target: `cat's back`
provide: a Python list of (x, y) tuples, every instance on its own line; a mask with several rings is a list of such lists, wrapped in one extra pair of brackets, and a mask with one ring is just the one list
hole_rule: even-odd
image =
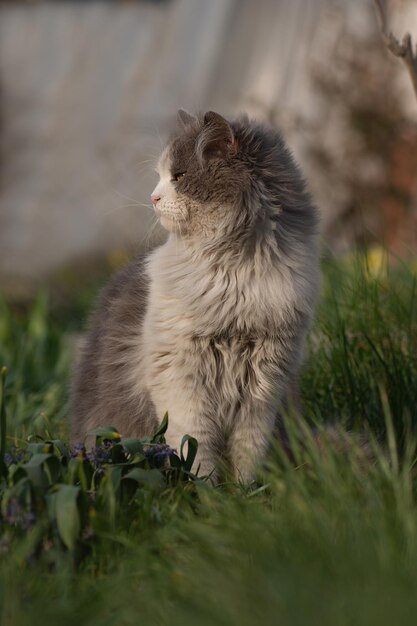
[(146, 257), (140, 256), (125, 268), (115, 274), (99, 295), (96, 307), (89, 321), (87, 336), (78, 361), (75, 365), (71, 396), (71, 423), (73, 440), (81, 440), (88, 431), (99, 425), (116, 426), (126, 437), (132, 432), (138, 433), (145, 432), (148, 420), (152, 418), (152, 410), (145, 398), (134, 398), (129, 387), (128, 371), (134, 338), (140, 335), (147, 306), (149, 287), (149, 283), (146, 271)]

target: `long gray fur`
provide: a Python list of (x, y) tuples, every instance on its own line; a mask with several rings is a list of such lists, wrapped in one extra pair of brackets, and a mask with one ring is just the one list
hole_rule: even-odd
[(103, 293), (92, 319), (84, 353), (75, 373), (72, 397), (72, 417), (73, 439), (80, 439), (95, 426), (111, 423), (125, 436), (149, 435), (167, 410), (169, 414), (168, 442), (177, 448), (184, 433), (196, 436), (199, 442), (199, 461), (202, 473), (213, 471), (222, 457), (230, 460), (236, 476), (247, 482), (252, 478), (255, 465), (263, 459), (281, 406), (297, 383), (297, 375), (302, 361), (305, 337), (312, 320), (319, 289), (318, 214), (305, 187), (303, 178), (279, 132), (243, 117), (229, 122), (213, 111), (197, 118), (181, 112), (179, 118), (181, 129), (170, 141), (161, 158), (157, 211), (170, 234), (166, 243), (115, 276)]

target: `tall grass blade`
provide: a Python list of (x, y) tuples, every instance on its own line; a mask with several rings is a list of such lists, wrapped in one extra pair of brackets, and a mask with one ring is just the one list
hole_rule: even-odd
[(6, 419), (5, 391), (5, 384), (6, 378), (7, 368), (3, 366), (0, 372), (0, 470), (2, 475), (5, 476), (7, 472), (7, 469), (5, 461), (6, 445), (6, 430), (7, 426)]
[(397, 474), (399, 469), (399, 461), (397, 445), (396, 438), (392, 416), (386, 391), (381, 385), (379, 388), (381, 401), (385, 422), (386, 428), (388, 449), (390, 458), (394, 472)]

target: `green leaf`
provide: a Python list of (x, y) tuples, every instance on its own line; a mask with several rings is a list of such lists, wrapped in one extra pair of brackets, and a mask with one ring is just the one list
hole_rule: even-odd
[(155, 469), (147, 470), (140, 468), (134, 468), (127, 473), (122, 479), (122, 483), (136, 483), (136, 485), (144, 486), (149, 488), (154, 491), (161, 491), (165, 486), (165, 481), (164, 477), (159, 470)]
[(36, 467), (40, 466), (46, 461), (51, 458), (53, 458), (53, 455), (49, 453), (36, 453), (31, 457), (29, 461), (22, 466), (26, 469), (27, 468)]
[(9, 503), (13, 499), (17, 499), (22, 506), (23, 504), (29, 500), (30, 502), (31, 492), (31, 485), (29, 480), (26, 476), (22, 476), (20, 480), (18, 481), (2, 495), (1, 504), (1, 511), (3, 515), (6, 515)]
[(115, 464), (121, 463), (121, 464), (126, 462), (126, 453), (122, 444), (123, 443), (118, 443), (114, 445), (113, 446), (110, 452), (112, 463)]
[(176, 454), (174, 454), (169, 457), (169, 464), (172, 469), (180, 469), (181, 467), (181, 461), (178, 455)]
[[(197, 440), (193, 437), (189, 435), (185, 435), (182, 439), (180, 449), (180, 454), (184, 469), (188, 472), (191, 470), (193, 464), (197, 454), (198, 448), (198, 444)], [(185, 459), (184, 455), (183, 450), (186, 443), (188, 443), (187, 457)]]
[(27, 474), (24, 470), (21, 465), (16, 465), (10, 470), (9, 477), (12, 484), (15, 485), (21, 481), (22, 480), (29, 480), (27, 476)]
[(32, 455), (41, 454), (51, 454), (53, 451), (53, 446), (50, 442), (42, 441), (40, 442), (31, 442), (28, 444), (26, 449), (28, 453)]
[(144, 453), (144, 448), (142, 440), (134, 439), (122, 439), (121, 444), (123, 451), (124, 456), (122, 461), (117, 461), (113, 455), (113, 451), (119, 444), (113, 447), (112, 452), (112, 459), (113, 463), (121, 463), (124, 465), (132, 465), (138, 464), (145, 461), (146, 457)]
[(138, 439), (133, 439), (129, 438), (131, 439), (122, 439), (122, 444), (124, 448), (129, 452), (127, 453), (134, 455), (138, 453), (143, 454), (144, 454), (144, 449), (142, 441)]
[(68, 549), (73, 550), (80, 535), (81, 525), (78, 503), (78, 497), (80, 493), (80, 487), (69, 485), (61, 485), (55, 496), (55, 511), (58, 530), (61, 538), (64, 544)]
[(32, 483), (36, 488), (44, 489), (57, 480), (60, 473), (61, 467), (59, 460), (53, 454), (38, 453), (33, 455), (29, 461), (21, 466)]
[(118, 491), (123, 471), (123, 466), (116, 466), (112, 467), (108, 467), (108, 474), (115, 493)]
[(121, 435), (116, 428), (109, 426), (105, 426), (103, 427), (98, 427), (91, 431), (87, 432), (86, 438), (92, 436), (96, 436), (96, 445), (100, 445), (103, 440), (112, 440), (121, 441)]
[(85, 458), (81, 458), (78, 457), (70, 459), (68, 466), (68, 477), (66, 481), (72, 484), (79, 482), (83, 491), (88, 491), (90, 487), (93, 474), (93, 472), (90, 462)]
[[(164, 442), (165, 441), (163, 437), (163, 436), (166, 432), (168, 428), (168, 413), (166, 412), (159, 428), (156, 432), (151, 439), (152, 443), (160, 442)], [(163, 441), (160, 440), (162, 439)]]
[(53, 452), (57, 453), (59, 457), (60, 456), (65, 459), (67, 459), (69, 455), (68, 449), (67, 447), (62, 440), (58, 439), (52, 439), (54, 440), (49, 440), (45, 442), (45, 444), (49, 444), (53, 446), (53, 450), (50, 451)]

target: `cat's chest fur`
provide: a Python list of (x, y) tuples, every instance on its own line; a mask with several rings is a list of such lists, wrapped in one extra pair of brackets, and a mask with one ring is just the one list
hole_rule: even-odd
[(204, 387), (206, 401), (215, 401), (219, 409), (230, 413), (244, 390), (256, 396), (268, 390), (282, 341), (277, 335), (282, 327), (282, 321), (288, 317), (288, 310), (293, 309), (295, 293), (288, 268), (280, 271), (268, 267), (256, 277), (250, 264), (241, 263), (226, 269), (218, 263), (213, 264), (201, 258), (193, 261), (186, 249), (181, 249), (175, 241), (169, 241), (149, 258), (147, 272), (151, 280), (141, 342), (146, 387), (149, 391), (159, 414), (178, 403), (184, 389), (198, 397)]
[(296, 305), (297, 295), (294, 289), (294, 280), (290, 268), (282, 266), (278, 269), (269, 263), (256, 271), (252, 262), (234, 262), (227, 258), (216, 260), (202, 257), (196, 258), (185, 248), (180, 247), (175, 240), (170, 240), (149, 257), (148, 274), (150, 278), (150, 287), (145, 325), (152, 333), (154, 339), (176, 343), (177, 338), (214, 337), (235, 334), (255, 337), (264, 333), (271, 335), (275, 323), (279, 326), (281, 322)]

